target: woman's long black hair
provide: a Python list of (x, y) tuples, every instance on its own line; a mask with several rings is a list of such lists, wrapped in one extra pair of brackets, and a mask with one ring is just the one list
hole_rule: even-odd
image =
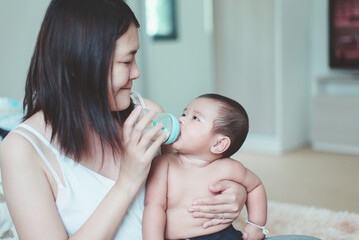
[[(118, 133), (108, 102), (107, 83), (109, 71), (112, 67), (112, 60), (116, 40), (124, 34), (133, 22), (139, 28), (139, 23), (130, 8), (121, 0), (52, 0), (48, 8), (41, 27), (27, 77), (24, 101), (24, 109), (26, 113), (24, 121), (39, 111), (43, 111), (46, 124), (52, 125), (52, 142), (55, 138), (59, 143), (64, 154), (74, 156), (77, 161), (81, 155), (89, 149), (87, 132), (99, 134), (104, 151), (104, 143), (108, 143), (114, 151), (121, 149), (121, 138)], [(131, 109), (128, 109), (119, 114), (123, 121), (127, 116)]]

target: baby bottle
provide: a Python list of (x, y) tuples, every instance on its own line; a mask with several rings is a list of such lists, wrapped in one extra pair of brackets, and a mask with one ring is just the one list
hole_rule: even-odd
[[(155, 112), (155, 115), (152, 120), (150, 124), (144, 129), (144, 133), (145, 133), (153, 127), (162, 122), (163, 126), (163, 127), (161, 131), (155, 136), (155, 140), (164, 130), (166, 136), (166, 140), (165, 140), (164, 144), (170, 144), (174, 142), (177, 138), (180, 132), (180, 127), (178, 119), (173, 115), (169, 113), (165, 113)], [(133, 101), (135, 105), (140, 105), (144, 106), (143, 100), (138, 94), (134, 92), (131, 96), (132, 100)], [(141, 118), (147, 113), (151, 110), (149, 110), (145, 108), (143, 108), (139, 118)]]

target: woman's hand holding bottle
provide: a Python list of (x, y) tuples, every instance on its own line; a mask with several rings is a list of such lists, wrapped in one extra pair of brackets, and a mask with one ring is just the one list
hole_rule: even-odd
[(123, 180), (128, 181), (134, 188), (136, 182), (139, 184), (138, 189), (143, 184), (146, 179), (150, 169), (152, 161), (159, 150), (161, 145), (165, 140), (166, 136), (163, 132), (153, 142), (152, 140), (161, 130), (163, 126), (162, 124), (158, 124), (145, 133), (143, 132), (146, 127), (152, 120), (155, 114), (153, 111), (146, 113), (138, 122), (137, 120), (141, 114), (142, 108), (141, 106), (137, 106), (132, 112), (124, 123), (123, 128), (123, 147), (120, 165), (120, 172), (118, 181)]

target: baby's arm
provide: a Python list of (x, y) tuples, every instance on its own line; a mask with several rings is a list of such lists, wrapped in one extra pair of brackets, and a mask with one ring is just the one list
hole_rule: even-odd
[[(226, 171), (228, 171), (230, 180), (236, 181), (244, 186), (247, 190), (247, 199), (246, 204), (248, 215), (248, 221), (258, 226), (265, 226), (267, 218), (267, 199), (265, 189), (263, 185), (261, 180), (253, 172), (246, 168), (240, 163), (234, 160), (228, 159), (222, 159), (223, 163), (228, 163), (226, 164), (219, 164), (226, 168)], [(260, 239), (264, 238), (263, 230), (251, 224), (247, 224), (244, 230), (244, 234), (243, 239), (247, 239), (249, 234), (251, 240)]]
[(248, 192), (246, 204), (249, 223), (245, 226), (244, 230), (244, 234), (243, 238), (244, 240), (249, 239), (253, 240), (257, 239), (261, 239), (265, 238), (263, 229), (258, 227), (264, 227), (266, 223), (267, 217), (267, 199), (265, 189), (261, 181), (254, 173), (247, 169), (246, 170), (247, 174), (245, 179), (247, 184), (245, 184)]
[(165, 155), (161, 155), (153, 161), (151, 169), (149, 176), (147, 180), (145, 202), (145, 207), (143, 216), (142, 229), (143, 239), (146, 240), (164, 240), (166, 221), (167, 197), (167, 176), (168, 162)]

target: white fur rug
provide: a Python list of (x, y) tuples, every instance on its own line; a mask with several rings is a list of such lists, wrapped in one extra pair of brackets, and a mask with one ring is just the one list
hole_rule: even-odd
[[(333, 211), (326, 209), (292, 204), (269, 201), (268, 206), (268, 218), (266, 227), (270, 232), (268, 236), (285, 235), (307, 235), (319, 238), (325, 240), (359, 240), (359, 214), (344, 212)], [(244, 212), (234, 224), (235, 227), (242, 230), (247, 217), (245, 211), (241, 211)]]

